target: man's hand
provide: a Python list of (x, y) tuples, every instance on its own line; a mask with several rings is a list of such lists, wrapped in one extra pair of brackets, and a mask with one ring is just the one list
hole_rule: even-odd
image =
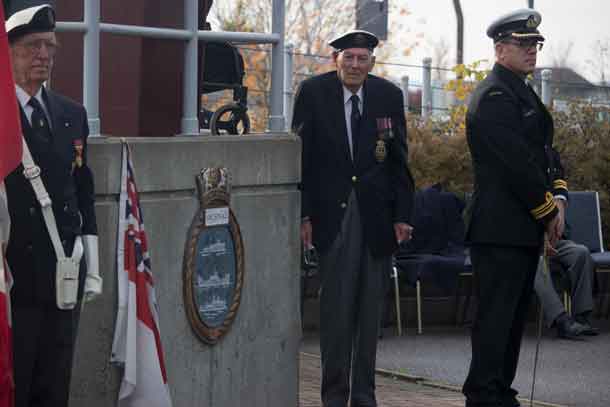
[(308, 249), (312, 247), (312, 225), (310, 220), (307, 219), (302, 221), (300, 230), (301, 238), (304, 249)]
[(559, 212), (553, 219), (546, 224), (545, 229), (545, 238), (548, 242), (548, 245), (552, 248), (554, 248), (559, 240), (560, 236), (557, 234), (558, 230), (558, 223), (561, 221)]
[(84, 251), (87, 268), (86, 278), (84, 288), (84, 299), (86, 303), (101, 295), (102, 291), (103, 280), (99, 273), (98, 244), (98, 237), (95, 235), (83, 235), (82, 240), (84, 247)]
[(549, 242), (545, 234), (545, 246), (544, 248), (546, 256), (550, 258), (551, 257), (555, 256), (558, 252)]
[(399, 245), (404, 241), (408, 241), (412, 239), (412, 236), (414, 228), (408, 224), (403, 222), (394, 223), (394, 228), (396, 239)]
[(102, 294), (102, 290), (103, 280), (99, 274), (87, 273), (84, 290), (84, 298), (86, 302), (90, 302)]
[(566, 201), (562, 199), (557, 198), (553, 198), (557, 206), (559, 211), (558, 216), (558, 220), (556, 228), (556, 233), (558, 237), (558, 239), (560, 239), (564, 232), (565, 228), (565, 219)]

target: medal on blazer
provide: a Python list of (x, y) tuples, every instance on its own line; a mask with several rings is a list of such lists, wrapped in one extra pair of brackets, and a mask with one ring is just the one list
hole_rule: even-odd
[(378, 140), (376, 144), (375, 152), (375, 156), (376, 160), (380, 163), (384, 162), (387, 154), (387, 151), (384, 140)]
[(393, 134), (391, 124), (391, 119), (388, 117), (384, 118), (377, 118), (377, 131), (378, 139), (376, 143), (375, 152), (375, 157), (377, 162), (381, 163), (385, 161), (387, 154), (386, 140), (393, 138)]
[(75, 152), (75, 158), (73, 163), (72, 164), (72, 170), (76, 167), (80, 168), (83, 164), (83, 144), (81, 139), (76, 139), (74, 140), (73, 141), (73, 145)]

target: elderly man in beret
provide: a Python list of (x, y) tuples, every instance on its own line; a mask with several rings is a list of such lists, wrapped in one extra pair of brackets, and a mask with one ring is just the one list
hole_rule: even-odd
[(479, 303), (472, 331), (472, 358), (469, 373), (463, 387), (467, 407), (482, 406), (515, 407), (520, 405), (516, 397), (517, 391), (511, 387), (516, 372), (523, 331), (539, 259), (546, 241), (548, 250), (552, 251), (563, 231), (564, 225), (564, 209), (567, 202), (567, 183), (563, 178), (559, 156), (553, 150), (553, 124), (551, 116), (539, 98), (525, 80), (534, 71), (538, 52), (542, 47), (544, 38), (538, 30), (542, 15), (531, 9), (521, 9), (503, 16), (492, 23), (486, 33), (494, 42), (496, 61), (492, 71), (473, 93), (466, 120), (467, 138), (472, 157), (475, 176), (473, 200), (468, 212), (467, 239), (470, 244), (473, 269), (478, 282), (476, 293)]
[[(5, 23), (9, 41), (11, 62), (16, 85), (16, 96), (19, 102), (23, 136), (38, 171), (24, 171), (23, 164), (7, 177), (6, 185), (11, 223), (7, 260), (14, 276), (14, 286), (11, 293), (12, 304), (16, 407), (38, 406), (66, 407), (68, 403), (71, 368), (80, 306), (69, 300), (71, 286), (74, 300), (81, 302), (83, 294), (88, 300), (101, 293), (102, 281), (98, 271), (97, 232), (94, 208), (93, 176), (87, 165), (87, 147), (88, 127), (84, 106), (43, 87), (49, 77), (58, 45), (55, 33), (55, 14), (51, 5), (40, 5), (15, 12)], [(84, 251), (84, 257), (80, 263), (78, 284), (69, 281), (73, 276), (62, 275), (58, 261), (64, 254), (72, 259), (78, 272), (78, 254)], [(37, 178), (41, 179), (52, 203), (50, 207), (45, 199), (39, 199), (32, 187)], [(24, 164), (31, 167), (24, 158)]]
[(292, 126), (302, 139), (302, 209), (301, 236), (305, 251), (314, 245), (320, 253), (320, 340), (322, 363), (321, 397), (324, 407), (346, 407), (349, 398), (352, 406), (376, 406), (374, 373), (378, 330), (384, 283), (390, 269), (390, 257), (400, 242), (411, 239), (412, 227), (408, 224), (412, 205), (413, 182), (407, 163), (406, 131), (402, 91), (390, 82), (370, 74), (375, 62), (373, 51), (379, 41), (373, 34), (358, 30), (349, 32), (330, 42), (334, 49), (333, 58), (336, 70), (305, 80), (297, 93)]

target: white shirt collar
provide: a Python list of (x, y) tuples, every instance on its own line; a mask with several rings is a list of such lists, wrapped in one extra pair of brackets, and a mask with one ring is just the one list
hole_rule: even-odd
[[(16, 89), (16, 94), (20, 104), (22, 108), (26, 108), (31, 97), (29, 94), (18, 85), (17, 84), (15, 85)], [(42, 106), (46, 107), (46, 105), (42, 97), (42, 87), (41, 87), (34, 97), (40, 102)]]
[[(350, 90), (343, 86), (344, 105), (351, 101), (350, 100), (351, 97), (354, 93)], [(361, 105), (363, 102), (363, 87), (361, 86), (357, 92), (356, 91), (356, 95), (359, 97), (359, 101)]]

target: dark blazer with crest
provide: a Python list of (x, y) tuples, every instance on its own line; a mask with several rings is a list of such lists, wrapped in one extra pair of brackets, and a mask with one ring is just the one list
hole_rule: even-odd
[[(67, 256), (71, 255), (75, 237), (81, 234), (97, 234), (94, 206), (94, 195), (93, 176), (87, 164), (87, 147), (88, 127), (86, 113), (83, 106), (67, 98), (49, 90), (43, 90), (43, 95), (50, 118), (52, 130), (51, 141), (45, 140), (35, 135), (22, 109), (21, 114), (22, 131), (35, 163), (40, 167), (42, 180), (50, 196), (59, 234)], [(7, 260), (13, 272), (14, 284), (11, 295), (14, 303), (20, 305), (55, 303), (55, 274), (56, 256), (42, 215), (41, 208), (30, 183), (23, 175), (23, 166), (21, 165), (5, 179), (11, 222), (10, 240), (7, 249)], [(82, 143), (82, 166), (75, 165), (77, 156), (75, 144)], [(81, 266), (80, 279), (84, 280), (85, 272)]]
[[(354, 141), (357, 154), (353, 161), (350, 156), (344, 107), (343, 88), (335, 70), (303, 81), (296, 96), (292, 127), (302, 139), (302, 178), (301, 187), (302, 217), (309, 217), (312, 223), (314, 245), (322, 252), (329, 248), (340, 229), (347, 201), (351, 191), (355, 189), (361, 216), (365, 241), (374, 257), (391, 255), (397, 247), (393, 226), (394, 222), (408, 222), (411, 214), (414, 185), (407, 163), (406, 127), (401, 90), (390, 82), (370, 74), (363, 84), (363, 108), (358, 139)], [(381, 140), (377, 128), (377, 118), (391, 118), (393, 137)], [(375, 151), (380, 140), (385, 145), (386, 155), (382, 161), (378, 161)]]
[(554, 194), (567, 196), (567, 184), (563, 179), (563, 173), (558, 154), (552, 149), (553, 137), (553, 123), (551, 115), (534, 91), (519, 76), (497, 63), (488, 76), (479, 85), (472, 96), (466, 120), (467, 137), (472, 157), (475, 176), (475, 185), (473, 197), (467, 216), (467, 240), (471, 243), (516, 246), (541, 246), (545, 223), (554, 217), (557, 212), (553, 199)]

